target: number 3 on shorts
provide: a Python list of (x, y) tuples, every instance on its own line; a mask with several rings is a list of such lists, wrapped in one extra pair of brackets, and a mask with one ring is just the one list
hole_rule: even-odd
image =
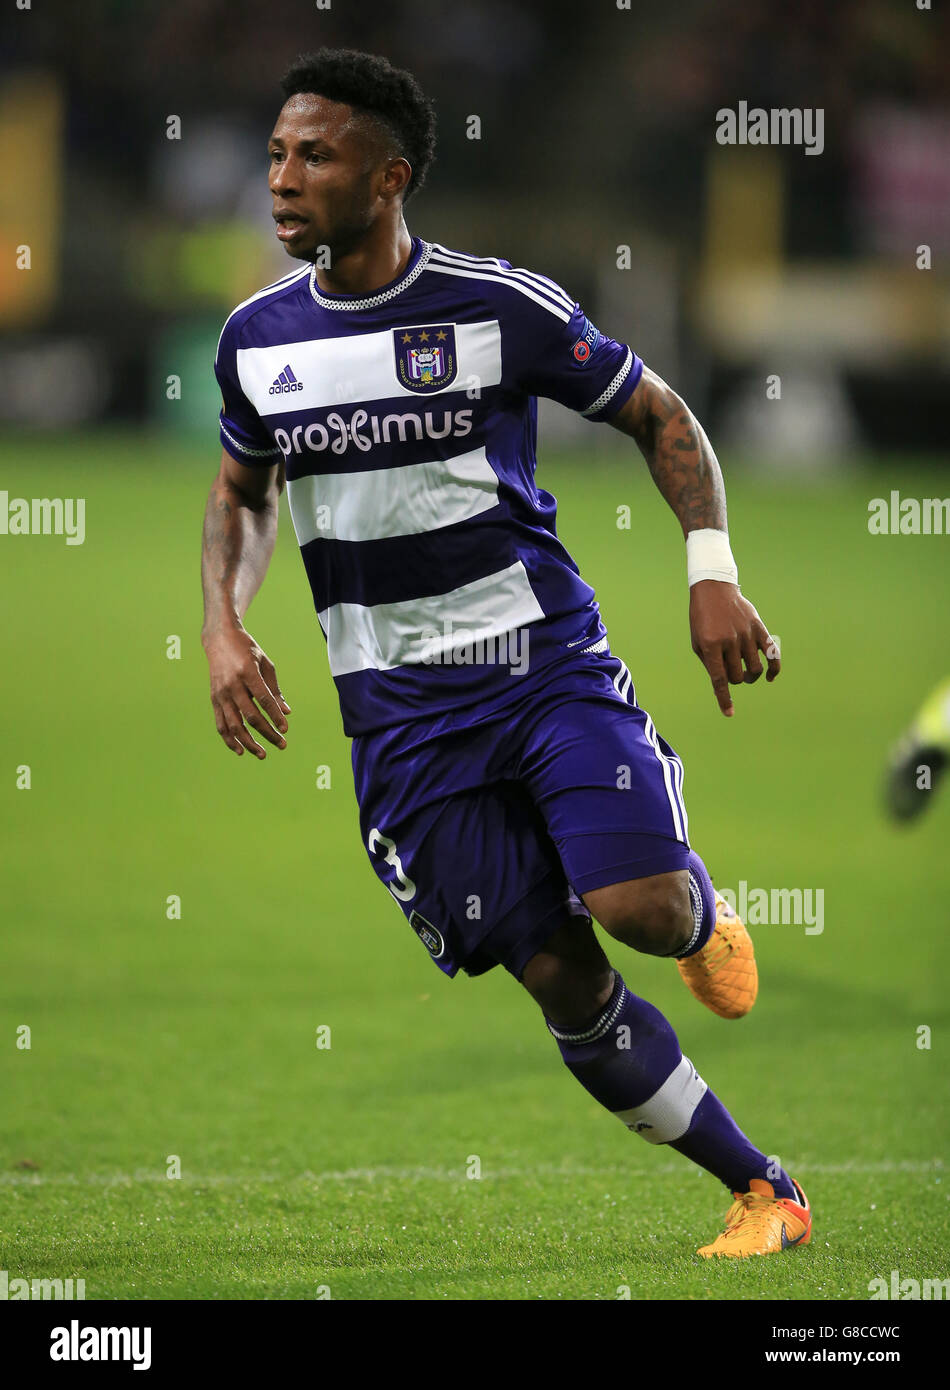
[(384, 861), (396, 870), (397, 882), (385, 885), (397, 899), (404, 902), (412, 899), (417, 891), (415, 883), (406, 875), (396, 849), (395, 842), (383, 835), (374, 827), (369, 834), (367, 843), (370, 854), (377, 853), (377, 845), (385, 846), (386, 850)]

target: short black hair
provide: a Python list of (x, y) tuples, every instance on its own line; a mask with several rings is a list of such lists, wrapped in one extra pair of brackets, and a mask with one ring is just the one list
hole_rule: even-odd
[(433, 104), (424, 94), (416, 79), (407, 71), (396, 68), (384, 57), (352, 49), (324, 49), (298, 56), (285, 73), (280, 84), (286, 100), (296, 95), (310, 93), (352, 106), (356, 110), (367, 113), (383, 125), (398, 147), (398, 152), (411, 165), (412, 175), (404, 194), (404, 200), (421, 187), (434, 157), (436, 138), (436, 118)]

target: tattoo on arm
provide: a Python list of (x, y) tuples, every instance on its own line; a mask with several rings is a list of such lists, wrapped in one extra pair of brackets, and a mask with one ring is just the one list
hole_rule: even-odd
[(682, 400), (654, 373), (644, 368), (643, 378), (631, 397), (611, 423), (635, 439), (647, 462), (656, 485), (678, 518), (685, 536), (692, 530), (710, 528), (727, 530), (725, 489), (720, 468), (714, 452), (699, 422)]
[(209, 493), (204, 520), (202, 555), (202, 568), (207, 611), (212, 609), (223, 593), (227, 593), (236, 568), (239, 551), (232, 528), (232, 504), (218, 479)]
[(264, 578), (274, 546), (277, 527), (277, 511), (276, 500), (252, 507), (219, 476), (209, 492), (204, 521), (202, 549), (202, 579), (205, 607), (204, 631), (208, 633), (217, 628), (225, 617), (230, 621), (242, 618)]

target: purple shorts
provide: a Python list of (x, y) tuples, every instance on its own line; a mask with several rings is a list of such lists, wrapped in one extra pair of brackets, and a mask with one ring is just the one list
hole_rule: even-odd
[(538, 681), (523, 675), (524, 692), (503, 711), (478, 722), (478, 707), (385, 729), (353, 739), (352, 755), (363, 842), (375, 871), (440, 969), (452, 977), (460, 968), (475, 976), (501, 964), (517, 977), (569, 913), (590, 916), (578, 896), (610, 884), (686, 868), (689, 848), (681, 761), (637, 702), (629, 670), (606, 649), (581, 652)]

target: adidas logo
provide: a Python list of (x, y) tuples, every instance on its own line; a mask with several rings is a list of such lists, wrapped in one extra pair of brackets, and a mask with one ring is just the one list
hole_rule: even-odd
[(303, 390), (302, 383), (296, 378), (290, 365), (287, 364), (269, 389), (269, 394), (281, 394)]

